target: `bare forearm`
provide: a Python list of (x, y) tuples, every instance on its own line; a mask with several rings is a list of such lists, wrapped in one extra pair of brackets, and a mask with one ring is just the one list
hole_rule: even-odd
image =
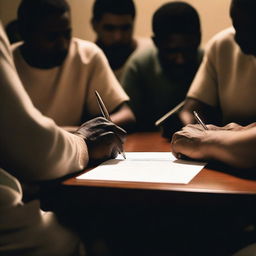
[(202, 145), (201, 149), (204, 153), (206, 158), (212, 159), (224, 162), (233, 166), (241, 168), (251, 168), (256, 166), (256, 155), (255, 151), (256, 145), (256, 128), (251, 128), (253, 129), (249, 129), (241, 131), (213, 131), (209, 132), (208, 137), (208, 141)]
[(184, 126), (188, 124), (192, 124), (195, 123), (195, 120), (193, 115), (192, 112), (191, 112), (187, 110), (184, 110), (179, 113), (179, 117), (181, 121)]
[(182, 110), (179, 114), (180, 119), (181, 121), (184, 125), (197, 123), (194, 117), (193, 112), (194, 111), (198, 112), (201, 117), (205, 123), (209, 123), (218, 124), (220, 123), (219, 113), (218, 113), (217, 109), (207, 104), (195, 99), (191, 98), (187, 98), (185, 102), (185, 104)]
[(121, 109), (119, 109), (110, 115), (112, 122), (125, 129), (130, 129), (134, 126), (135, 122), (135, 117), (133, 113), (130, 108), (125, 103), (124, 105), (119, 108)]

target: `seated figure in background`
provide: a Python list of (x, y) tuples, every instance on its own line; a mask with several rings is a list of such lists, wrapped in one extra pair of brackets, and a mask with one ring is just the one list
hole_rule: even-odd
[(111, 67), (115, 74), (118, 79), (122, 76), (123, 68), (129, 57), (139, 50), (144, 48), (152, 44), (151, 38), (144, 38), (140, 37), (136, 38), (133, 35), (134, 25), (136, 12), (135, 7), (133, 0), (95, 0), (93, 8), (92, 26), (96, 34), (96, 43), (104, 52), (109, 62)]
[(109, 112), (113, 122), (125, 128), (134, 122), (134, 115), (126, 103), (129, 99), (117, 80), (114, 75), (101, 49), (93, 43), (72, 37), (71, 18), (70, 7), (65, 0), (25, 0), (21, 2), (18, 11), (18, 20), (20, 31), (23, 41), (13, 45), (12, 48), (15, 64), (19, 75), (25, 89), (31, 98), (33, 103), (42, 113), (51, 118), (60, 126), (78, 126), (82, 122), (87, 120), (100, 114), (100, 112), (95, 95), (95, 89), (99, 92), (103, 99)]
[(77, 235), (60, 223), (53, 212), (41, 211), (39, 200), (22, 201), (26, 196), (20, 182), (27, 185), (36, 182), (56, 179), (82, 170), (89, 164), (103, 161), (116, 156), (121, 145), (124, 141), (125, 131), (107, 120), (99, 117), (85, 123), (73, 134), (69, 133), (57, 126), (51, 119), (44, 116), (34, 107), (19, 78), (13, 62), (12, 56), (7, 38), (0, 22), (0, 96), (1, 102), (0, 117), (1, 121), (0, 134), (0, 219), (0, 255), (39, 256), (68, 256), (73, 255), (80, 256), (85, 255), (83, 244)]
[(220, 32), (211, 39), (206, 48), (203, 61), (191, 86), (188, 92), (186, 102), (183, 109), (180, 114), (183, 124), (196, 123), (192, 112), (195, 110), (200, 114), (205, 122), (220, 125), (225, 125), (231, 122), (235, 122), (241, 125), (246, 125), (256, 121), (256, 103), (254, 95), (256, 94), (256, 75), (255, 77), (256, 69), (256, 35), (255, 31), (256, 21), (255, 17), (256, 9), (256, 0), (231, 0), (230, 15), (233, 25), (233, 27)]
[[(154, 13), (152, 21), (153, 39), (155, 45), (134, 55), (127, 63), (121, 82), (123, 86), (130, 98), (130, 105), (135, 114), (137, 121), (137, 129), (141, 131), (149, 131), (156, 130), (154, 123), (158, 119), (182, 101), (183, 101), (196, 72), (200, 64), (203, 54), (199, 47), (201, 40), (200, 18), (196, 10), (190, 5), (184, 2), (171, 2), (163, 5)], [(179, 120), (177, 118), (170, 123), (166, 122), (168, 129), (168, 136), (170, 137), (171, 132), (178, 129)]]

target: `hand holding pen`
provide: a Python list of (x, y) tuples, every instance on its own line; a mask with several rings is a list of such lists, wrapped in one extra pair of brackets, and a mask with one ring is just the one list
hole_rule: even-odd
[(179, 131), (175, 133), (174, 134), (172, 138), (171, 145), (173, 155), (179, 159), (192, 159), (190, 158), (198, 159), (203, 158), (205, 152), (202, 150), (204, 145), (205, 139), (206, 134), (205, 131), (209, 129), (208, 128), (201, 119), (196, 111), (193, 111), (194, 116), (199, 125), (204, 129), (199, 129), (197, 125), (190, 124), (184, 127)]
[(208, 130), (208, 128), (207, 127), (199, 116), (197, 112), (195, 111), (193, 111), (194, 116), (196, 120), (198, 123), (199, 124), (203, 127), (204, 130)]
[[(74, 133), (76, 135), (84, 139), (87, 147), (87, 151), (89, 158), (89, 166), (93, 166), (98, 164), (111, 158), (116, 158), (120, 150), (120, 146), (124, 143), (126, 135), (126, 131), (120, 127), (102, 117), (97, 117), (86, 122), (81, 125)], [(83, 161), (83, 158), (80, 159)]]
[[(82, 124), (74, 133), (76, 135), (84, 139), (86, 146), (87, 151), (89, 158), (89, 165), (93, 166), (98, 164), (111, 158), (116, 158), (118, 153), (122, 152), (122, 146), (125, 140), (127, 134), (125, 130), (111, 122), (106, 119), (110, 117), (105, 109), (104, 111), (104, 104), (101, 104), (102, 109), (101, 110), (107, 118), (99, 117), (90, 120)], [(84, 161), (88, 159), (84, 153), (84, 160), (82, 156), (80, 161)]]
[[(105, 105), (102, 99), (101, 98), (101, 97), (97, 91), (95, 91), (96, 98), (101, 112), (103, 116), (104, 117), (108, 120), (111, 121), (111, 119), (106, 107), (105, 106)], [(125, 160), (126, 158), (126, 157), (122, 147), (122, 143), (121, 140), (119, 145), (118, 149), (119, 147), (119, 152), (124, 158)], [(118, 136), (116, 137), (119, 139), (121, 139)]]

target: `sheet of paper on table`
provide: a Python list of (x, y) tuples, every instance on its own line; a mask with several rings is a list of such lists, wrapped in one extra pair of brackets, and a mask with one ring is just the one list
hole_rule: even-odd
[(96, 180), (120, 181), (141, 182), (166, 183), (186, 184), (190, 182), (200, 171), (207, 163), (181, 160), (177, 160), (170, 152), (126, 152), (126, 159), (123, 159), (120, 154), (116, 159), (108, 160), (97, 167), (77, 177), (77, 179)]

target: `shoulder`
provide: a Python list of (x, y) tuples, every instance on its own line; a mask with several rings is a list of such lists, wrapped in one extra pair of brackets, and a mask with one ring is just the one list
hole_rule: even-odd
[(137, 49), (135, 50), (140, 50), (145, 48), (146, 47), (151, 47), (153, 44), (153, 42), (151, 38), (145, 37), (135, 37), (135, 40), (137, 44)]
[(127, 65), (134, 63), (135, 64), (140, 65), (144, 65), (150, 62), (151, 62), (157, 58), (157, 50), (155, 46), (153, 45), (152, 45), (148, 47), (139, 51), (135, 52), (130, 58), (127, 63)]
[(235, 31), (233, 27), (229, 27), (219, 32), (213, 36), (212, 40), (218, 41), (219, 40), (225, 40), (233, 38), (233, 37), (235, 33)]
[(206, 51), (208, 51), (213, 48), (222, 49), (223, 47), (225, 48), (229, 48), (230, 50), (230, 46), (232, 48), (236, 46), (236, 43), (234, 39), (235, 31), (233, 27), (230, 27), (218, 33), (210, 39), (206, 46)]
[(79, 58), (79, 60), (85, 64), (87, 64), (94, 60), (95, 58), (104, 56), (103, 52), (102, 51), (95, 43), (77, 38), (72, 38), (72, 39), (70, 47), (70, 56)]

